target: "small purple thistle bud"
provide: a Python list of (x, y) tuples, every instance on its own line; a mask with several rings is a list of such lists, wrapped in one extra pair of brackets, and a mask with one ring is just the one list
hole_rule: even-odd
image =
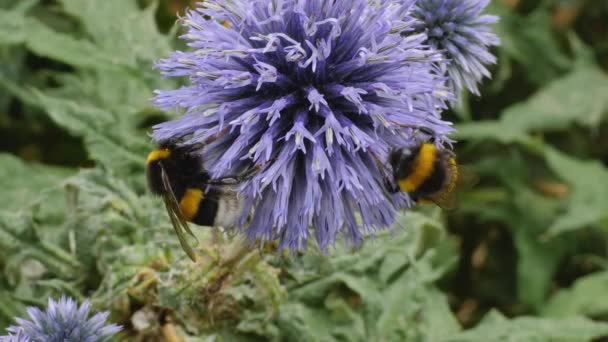
[(450, 63), (447, 67), (447, 74), (456, 91), (460, 91), (464, 87), (478, 96), (479, 92), (477, 85), (483, 77), (490, 77), (490, 73), (485, 66), (496, 63), (496, 57), (489, 52), (489, 48), (501, 44), (498, 36), (491, 32), (491, 25), (498, 21), (498, 17), (493, 15), (481, 14), (491, 0), (425, 0), (416, 2), (413, 16), (421, 21), (415, 26), (420, 30), (425, 30), (428, 36), (428, 42), (434, 47), (442, 51)]
[(178, 51), (156, 65), (165, 77), (189, 77), (189, 85), (176, 90), (158, 90), (153, 103), (163, 110), (176, 109), (184, 112), (180, 118), (154, 126), (153, 138), (158, 142), (181, 141), (186, 144), (207, 143), (203, 155), (205, 166), (214, 178), (240, 174), (251, 168), (260, 170), (238, 187), (247, 207), (238, 228), (251, 240), (280, 240), (280, 247), (295, 250), (303, 249), (312, 231), (322, 251), (335, 242), (337, 234), (342, 234), (353, 244), (358, 244), (364, 237), (393, 224), (397, 210), (407, 206), (407, 195), (387, 196), (384, 178), (388, 175), (383, 165), (391, 148), (415, 145), (417, 128), (424, 127), (440, 145), (448, 140), (446, 135), (453, 131), (449, 123), (441, 120), (441, 112), (454, 97), (440, 69), (446, 62), (441, 54), (427, 45), (427, 34), (414, 31), (413, 0), (356, 0), (344, 1), (322, 0), (206, 0), (197, 9), (188, 11), (181, 21), (187, 32), (182, 38), (188, 41), (191, 51)]
[(18, 325), (9, 327), (8, 331), (23, 339), (14, 341), (44, 341), (55, 342), (72, 341), (95, 342), (108, 341), (110, 338), (121, 330), (120, 326), (114, 324), (106, 325), (106, 321), (109, 313), (105, 312), (98, 313), (89, 318), (90, 304), (88, 300), (84, 301), (82, 305), (78, 306), (77, 302), (70, 298), (62, 297), (57, 301), (49, 298), (47, 311), (43, 311), (35, 307), (28, 307), (27, 311), (31, 320), (16, 318)]

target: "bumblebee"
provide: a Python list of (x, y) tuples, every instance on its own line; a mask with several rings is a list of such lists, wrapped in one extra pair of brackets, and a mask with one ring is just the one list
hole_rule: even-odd
[(387, 186), (390, 192), (394, 193), (400, 191), (407, 192), (412, 200), (418, 203), (434, 203), (445, 209), (454, 209), (456, 205), (456, 196), (457, 190), (473, 186), (477, 181), (476, 175), (465, 168), (459, 166), (452, 151), (446, 150), (439, 150), (433, 143), (425, 142), (411, 149), (393, 149), (389, 155), (389, 162), (393, 172), (392, 182), (387, 182)]
[(186, 239), (185, 232), (195, 237), (189, 227), (187, 222), (205, 226), (213, 226), (232, 227), (243, 212), (244, 205), (231, 185), (241, 182), (243, 177), (229, 177), (213, 180), (204, 168), (200, 152), (202, 146), (165, 144), (150, 152), (146, 161), (146, 176), (149, 188), (151, 192), (162, 197), (169, 216), (180, 243), (185, 252), (192, 260), (196, 261), (195, 254)]

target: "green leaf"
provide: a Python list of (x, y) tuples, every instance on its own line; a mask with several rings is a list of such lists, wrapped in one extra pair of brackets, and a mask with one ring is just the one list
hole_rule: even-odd
[(593, 66), (588, 66), (576, 69), (567, 75), (550, 83), (524, 102), (515, 104), (501, 113), (499, 120), (490, 120), (465, 123), (457, 126), (458, 131), (455, 136), (459, 138), (478, 140), (483, 139), (491, 139), (502, 143), (523, 142), (528, 140), (526, 134), (537, 131), (556, 131), (569, 129), (575, 123), (592, 128), (597, 126), (608, 111), (608, 99), (605, 95), (608, 91), (608, 78), (601, 69)]
[(2, 327), (14, 324), (14, 317), (25, 311), (25, 306), (20, 302), (17, 299), (13, 298), (13, 294), (12, 292), (0, 289), (0, 325)]
[(515, 234), (515, 242), (518, 257), (517, 262), (517, 281), (518, 295), (521, 301), (537, 309), (543, 305), (546, 299), (547, 293), (553, 282), (553, 278), (558, 268), (560, 262), (564, 256), (567, 249), (565, 245), (562, 241), (542, 241), (539, 234), (535, 234), (526, 229), (531, 226), (521, 225)]
[(513, 231), (514, 241), (517, 251), (517, 287), (520, 300), (538, 310), (544, 303), (548, 292), (552, 284), (554, 275), (560, 263), (571, 245), (562, 239), (544, 240), (542, 235), (554, 220), (559, 210), (559, 203), (555, 200), (538, 194), (523, 186), (514, 187), (514, 202), (516, 209), (513, 216), (508, 222)]
[(78, 0), (62, 0), (61, 2), (66, 12), (81, 22), (87, 34), (96, 47), (111, 54), (114, 63), (127, 66), (129, 70), (116, 70), (109, 72), (99, 69), (93, 76), (87, 75), (62, 79), (66, 93), (66, 97), (75, 98), (85, 97), (92, 106), (97, 106), (105, 110), (110, 110), (122, 116), (128, 116), (130, 128), (137, 126), (146, 118), (133, 115), (141, 113), (152, 107), (149, 100), (153, 95), (153, 90), (161, 88), (171, 89), (177, 87), (176, 80), (162, 80), (157, 71), (153, 70), (153, 65), (158, 59), (167, 57), (172, 49), (172, 37), (159, 32), (155, 20), (156, 6), (149, 6), (142, 11), (136, 1), (110, 0), (94, 3)]
[(608, 312), (608, 298), (605, 291), (608, 287), (608, 272), (604, 271), (588, 275), (577, 280), (570, 288), (561, 290), (551, 297), (542, 312), (542, 315), (548, 317), (564, 317), (576, 315), (596, 316), (605, 316)]
[(334, 327), (326, 311), (320, 310), (315, 310), (298, 303), (294, 303), (286, 305), (281, 308), (281, 312), (278, 319), (278, 325), (286, 340), (295, 341), (336, 341), (328, 332)]
[(9, 45), (18, 44), (24, 42), (25, 38), (25, 34), (26, 20), (24, 16), (16, 11), (12, 11), (0, 10), (0, 44), (5, 45)]
[(552, 237), (562, 233), (579, 229), (599, 222), (608, 219), (608, 192), (606, 186), (608, 183), (608, 169), (602, 165), (599, 161), (586, 161), (574, 158), (552, 148), (547, 147), (545, 150), (545, 156), (550, 168), (562, 179), (567, 182), (570, 187), (570, 192), (566, 209), (564, 214), (558, 216), (547, 232), (547, 237)]
[(551, 80), (572, 66), (572, 62), (567, 57), (558, 44), (551, 30), (551, 17), (548, 12), (541, 8), (525, 16), (517, 14), (500, 2), (493, 2), (490, 11), (499, 15), (501, 19), (495, 27), (495, 31), (501, 38), (500, 48), (510, 57), (524, 66), (529, 79), (537, 84), (541, 84)]
[(54, 31), (37, 20), (26, 16), (21, 11), (12, 11), (0, 10), (0, 44), (25, 44), (26, 47), (37, 55), (57, 60), (72, 65), (85, 68), (95, 68), (124, 71), (119, 62), (108, 50), (103, 50), (89, 41), (76, 39), (67, 34)]
[(416, 272), (409, 271), (390, 285), (383, 293), (383, 309), (372, 329), (372, 335), (382, 340), (403, 340), (407, 337), (430, 341), (437, 341), (442, 340), (460, 331), (460, 326), (450, 309), (446, 296), (437, 289), (432, 286), (425, 285), (418, 281)]
[[(336, 341), (425, 339), (432, 341), (459, 331), (460, 327), (450, 310), (446, 297), (432, 284), (453, 265), (455, 252), (446, 236), (444, 226), (437, 219), (418, 212), (409, 211), (399, 221), (398, 227), (406, 226), (406, 230), (398, 230), (392, 234), (384, 232), (376, 234), (373, 241), (365, 241), (362, 247), (354, 252), (339, 247), (329, 259), (321, 256), (306, 255), (289, 267), (290, 274), (294, 275), (295, 283), (289, 286), (289, 312), (297, 307), (297, 317), (289, 316), (292, 321), (288, 327), (281, 318), (279, 326), (283, 337), (308, 336), (304, 338)], [(299, 331), (307, 326), (315, 326), (314, 336)], [(288, 329), (295, 329), (299, 332), (292, 336)], [(282, 305), (280, 316), (285, 314), (286, 306)], [(322, 315), (328, 315), (320, 322), (316, 321)], [(432, 329), (437, 325), (444, 326), (441, 330)]]
[(24, 42), (28, 48), (37, 55), (57, 60), (72, 65), (84, 68), (104, 69), (125, 72), (124, 67), (121, 67), (121, 63), (108, 51), (102, 49), (88, 41), (76, 39), (66, 34), (58, 33), (33, 19), (29, 19), (24, 22)]
[(129, 65), (135, 65), (143, 61), (152, 62), (161, 57), (165, 57), (171, 51), (170, 39), (158, 31), (155, 20), (156, 6), (150, 6), (143, 11), (138, 8), (137, 2), (121, 0), (106, 0), (99, 2), (95, 2), (76, 0), (60, 0), (67, 13), (79, 19), (84, 26), (86, 31), (92, 38), (100, 49), (111, 52), (115, 59)]
[(522, 129), (505, 121), (499, 120), (482, 120), (484, 121), (469, 122), (456, 125), (457, 130), (454, 134), (455, 139), (485, 140), (494, 140), (505, 144), (515, 142), (525, 141), (528, 138)]
[(155, 7), (151, 6), (142, 12), (134, 1), (108, 0), (97, 3), (75, 0), (62, 1), (67, 12), (83, 20), (84, 25), (94, 42), (83, 39), (77, 39), (67, 34), (57, 32), (45, 26), (36, 19), (24, 16), (23, 10), (0, 10), (0, 44), (15, 44), (24, 43), (36, 54), (58, 60), (71, 65), (86, 68), (92, 68), (111, 69), (125, 72), (127, 67), (135, 67), (142, 59), (151, 63), (160, 57), (168, 54), (170, 50), (169, 38), (159, 33), (156, 27), (154, 19)]
[(491, 311), (475, 328), (465, 331), (445, 340), (447, 341), (460, 341), (464, 342), (483, 341), (536, 341), (541, 342), (548, 341), (563, 341), (574, 342), (579, 341), (584, 342), (592, 340), (594, 338), (605, 337), (608, 333), (608, 323), (603, 323), (595, 322), (583, 317), (578, 316), (556, 319), (529, 317), (524, 316), (509, 320), (496, 311)]
[[(93, 25), (90, 33), (92, 40), (80, 38), (53, 30), (32, 17), (24, 17), (23, 13), (15, 11), (0, 11), (0, 17), (6, 17), (5, 23), (6, 29), (19, 33), (7, 35), (4, 41), (0, 33), (0, 44), (22, 44), (34, 54), (56, 60), (77, 68), (78, 73), (52, 74), (64, 86), (59, 89), (53, 87), (52, 92), (66, 98), (76, 98), (93, 106), (117, 112), (124, 116), (128, 113), (141, 113), (152, 106), (149, 101), (155, 88), (175, 88), (175, 80), (161, 80), (159, 75), (151, 68), (156, 60), (169, 54), (170, 50), (170, 37), (160, 34), (154, 24), (154, 9), (152, 5), (142, 12), (133, 1), (118, 1), (112, 0), (90, 6), (87, 2), (75, 1), (66, 1), (66, 7), (74, 16), (85, 16), (87, 25)], [(23, 85), (5, 84), (15, 95), (23, 97)], [(139, 125), (144, 118), (132, 115), (129, 122), (130, 126)], [(101, 20), (104, 15), (107, 19)]]
[(18, 158), (7, 154), (0, 154), (0, 184), (3, 194), (0, 198), (0, 207), (2, 211), (10, 212), (22, 210), (28, 210), (26, 206), (33, 205), (44, 197), (44, 193), (52, 188), (56, 188), (61, 186), (64, 179), (76, 172), (65, 168), (49, 166), (33, 163), (26, 163)]
[[(34, 91), (38, 104), (43, 107), (54, 121), (61, 126), (66, 128), (73, 134), (84, 138), (86, 146), (92, 158), (115, 171), (124, 170), (142, 170), (146, 151), (148, 147), (143, 138), (143, 134), (135, 135), (124, 122), (125, 118), (105, 110), (72, 100), (63, 99), (50, 96), (38, 91)], [(123, 115), (128, 117), (129, 113)]]
[(597, 126), (608, 109), (608, 99), (604, 96), (608, 91), (608, 76), (600, 69), (594, 66), (587, 66), (574, 70), (568, 74), (550, 83), (535, 94), (526, 102), (509, 107), (501, 116), (501, 121), (510, 127), (515, 127), (526, 132), (537, 131), (551, 131), (569, 129), (574, 122), (591, 128)]

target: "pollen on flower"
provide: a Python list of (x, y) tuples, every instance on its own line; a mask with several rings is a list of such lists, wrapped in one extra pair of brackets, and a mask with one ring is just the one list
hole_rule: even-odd
[(312, 234), (322, 250), (335, 243), (337, 234), (342, 234), (355, 245), (374, 231), (392, 226), (397, 210), (407, 206), (407, 195), (388, 196), (385, 187), (386, 172), (378, 161), (385, 160), (391, 148), (416, 144), (415, 129), (424, 127), (440, 145), (452, 130), (449, 123), (441, 120), (441, 112), (454, 97), (442, 69), (447, 66), (444, 54), (429, 46), (427, 33), (416, 29), (420, 21), (413, 17), (414, 0), (348, 1), (318, 0), (208, 0), (186, 13), (182, 23), (187, 31), (182, 38), (188, 41), (189, 51), (177, 51), (156, 66), (165, 76), (189, 78), (189, 84), (177, 90), (158, 90), (154, 102), (162, 110), (177, 109), (183, 112), (181, 118), (154, 126), (154, 139), (159, 142), (181, 139), (186, 143), (207, 143), (203, 152), (204, 165), (214, 177), (238, 174), (253, 167), (260, 170), (240, 185), (239, 190), (247, 205), (238, 228), (252, 240), (280, 240), (280, 247), (295, 250), (303, 248)]

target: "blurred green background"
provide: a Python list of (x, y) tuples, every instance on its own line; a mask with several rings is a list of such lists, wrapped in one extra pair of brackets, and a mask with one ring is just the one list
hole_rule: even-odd
[(458, 109), (445, 115), (457, 123), (458, 157), (481, 175), (481, 183), (461, 198), (459, 210), (447, 213), (433, 207), (421, 207), (403, 214), (393, 234), (381, 233), (354, 252), (339, 243), (327, 256), (312, 248), (298, 256), (277, 256), (270, 246), (254, 251), (243, 248), (239, 239), (198, 228), (200, 263), (192, 264), (181, 251), (160, 201), (146, 194), (142, 164), (152, 145), (147, 134), (152, 124), (169, 119), (172, 114), (158, 112), (149, 102), (154, 89), (178, 87), (174, 80), (162, 80), (152, 65), (180, 45), (174, 17), (193, 1), (79, 0), (0, 0), (0, 332), (30, 305), (44, 305), (47, 297), (66, 294), (80, 300), (89, 296), (97, 310), (111, 310), (111, 320), (126, 327), (118, 339), (132, 341), (443, 341), (588, 341), (608, 338), (608, 0), (493, 0), (488, 11), (502, 17), (495, 29), (502, 39), (492, 80), (485, 80), (481, 97), (465, 96)]

